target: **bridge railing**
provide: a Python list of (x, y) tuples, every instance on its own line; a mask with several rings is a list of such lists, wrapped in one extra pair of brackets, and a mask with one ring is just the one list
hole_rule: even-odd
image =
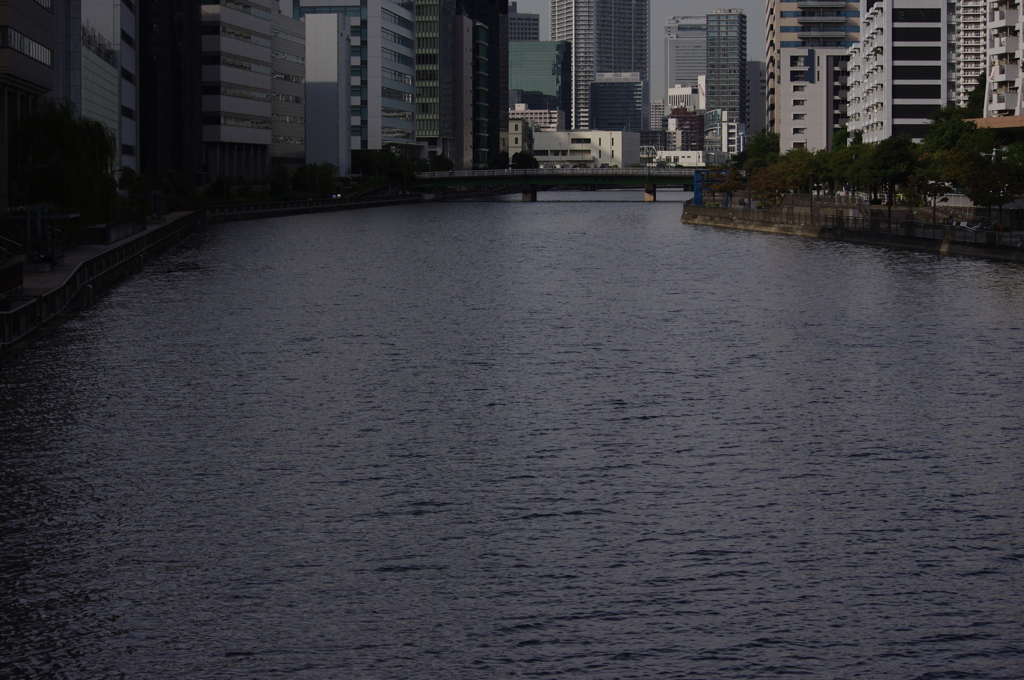
[(517, 178), (535, 176), (609, 176), (670, 177), (686, 177), (693, 176), (694, 169), (690, 168), (541, 168), (539, 169), (510, 169), (419, 172), (415, 176), (424, 179), (491, 177), (502, 177)]

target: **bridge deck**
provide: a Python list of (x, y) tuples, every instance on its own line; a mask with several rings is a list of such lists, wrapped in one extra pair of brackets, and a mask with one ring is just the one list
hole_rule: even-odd
[(416, 174), (417, 184), (423, 186), (486, 185), (556, 185), (562, 184), (607, 185), (627, 185), (638, 186), (649, 184), (668, 186), (692, 186), (695, 168), (540, 168), (534, 169), (477, 170), (466, 171), (422, 172)]

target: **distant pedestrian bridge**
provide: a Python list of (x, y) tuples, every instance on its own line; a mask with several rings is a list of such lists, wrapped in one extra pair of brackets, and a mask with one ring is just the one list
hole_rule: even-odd
[(421, 189), (452, 187), (522, 186), (523, 201), (535, 201), (538, 186), (575, 185), (591, 189), (629, 186), (644, 187), (646, 200), (655, 201), (657, 186), (693, 188), (695, 168), (540, 168), (533, 169), (476, 170), (458, 171), (422, 172), (416, 174), (416, 186)]

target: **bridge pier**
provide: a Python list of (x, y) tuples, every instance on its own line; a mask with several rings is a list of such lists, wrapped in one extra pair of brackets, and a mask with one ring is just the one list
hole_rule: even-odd
[(656, 202), (656, 185), (652, 183), (645, 183), (645, 202)]
[(522, 198), (522, 202), (537, 202), (537, 185), (527, 185), (523, 187)]

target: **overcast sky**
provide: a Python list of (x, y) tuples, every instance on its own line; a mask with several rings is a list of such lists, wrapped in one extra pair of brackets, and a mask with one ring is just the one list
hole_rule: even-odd
[[(765, 5), (763, 0), (740, 0), (724, 3), (719, 0), (650, 0), (651, 30), (651, 62), (652, 98), (662, 98), (664, 87), (664, 25), (667, 17), (679, 15), (700, 15), (709, 13), (718, 8), (740, 8), (746, 12), (748, 27), (748, 59), (764, 61), (764, 39)], [(517, 0), (519, 12), (531, 12), (540, 14), (542, 40), (549, 39), (548, 31), (550, 11), (549, 0)]]

